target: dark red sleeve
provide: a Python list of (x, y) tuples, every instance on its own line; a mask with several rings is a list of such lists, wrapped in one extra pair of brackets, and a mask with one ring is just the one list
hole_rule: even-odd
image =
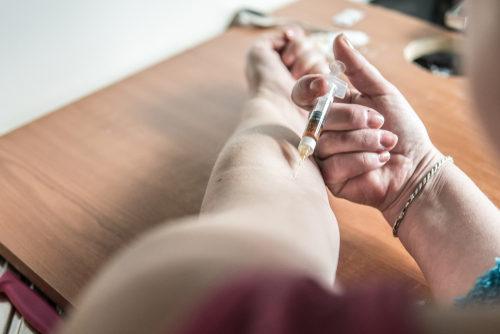
[(310, 278), (286, 274), (256, 274), (243, 277), (223, 286), (200, 308), (199, 312), (188, 320), (184, 329), (180, 334), (234, 334), (314, 334), (325, 333), (346, 334), (373, 333), (396, 334), (415, 333), (410, 320), (411, 300), (405, 293), (398, 289), (380, 288), (351, 292), (340, 296), (327, 291)]

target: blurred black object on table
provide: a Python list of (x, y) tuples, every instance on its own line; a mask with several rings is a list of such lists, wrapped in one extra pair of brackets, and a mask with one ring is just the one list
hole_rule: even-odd
[(454, 0), (371, 0), (370, 3), (379, 5), (396, 10), (415, 17), (446, 27), (445, 22), (445, 13), (461, 1)]

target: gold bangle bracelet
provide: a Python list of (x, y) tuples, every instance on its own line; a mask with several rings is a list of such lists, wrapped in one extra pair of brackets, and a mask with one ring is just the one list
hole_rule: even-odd
[(453, 162), (453, 157), (447, 156), (438, 162), (431, 170), (423, 179), (421, 183), (417, 186), (415, 190), (410, 197), (396, 221), (393, 228), (393, 236), (397, 238), (397, 232), (402, 220), (407, 212), (409, 206), (418, 195), (432, 177), (443, 164), (449, 161)]

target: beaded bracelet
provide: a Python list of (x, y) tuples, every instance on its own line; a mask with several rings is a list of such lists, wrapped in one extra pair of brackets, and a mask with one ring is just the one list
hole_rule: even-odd
[(412, 194), (407, 202), (398, 218), (395, 223), (393, 229), (393, 236), (397, 238), (397, 231), (401, 222), (407, 211), (409, 206), (418, 195), (426, 184), (430, 179), (445, 162), (451, 161), (453, 164), (453, 158), (449, 156), (439, 161), (424, 178), (422, 181)]

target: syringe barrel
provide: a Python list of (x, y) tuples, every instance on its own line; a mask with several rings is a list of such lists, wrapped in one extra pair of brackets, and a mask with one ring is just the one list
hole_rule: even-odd
[(347, 83), (338, 78), (339, 74), (344, 72), (345, 66), (341, 61), (335, 61), (329, 65), (332, 71), (329, 75), (324, 75), (330, 84), (329, 92), (325, 95), (319, 98), (314, 108), (309, 117), (308, 123), (300, 142), (298, 149), (300, 158), (299, 165), (313, 153), (321, 133), (331, 105), (335, 97), (344, 98), (346, 94), (348, 87)]
[(337, 89), (335, 85), (331, 85), (329, 93), (319, 98), (315, 106), (309, 117), (307, 126), (304, 132), (303, 137), (310, 137), (317, 141), (320, 135), (329, 110), (332, 103), (334, 99), (335, 93)]

